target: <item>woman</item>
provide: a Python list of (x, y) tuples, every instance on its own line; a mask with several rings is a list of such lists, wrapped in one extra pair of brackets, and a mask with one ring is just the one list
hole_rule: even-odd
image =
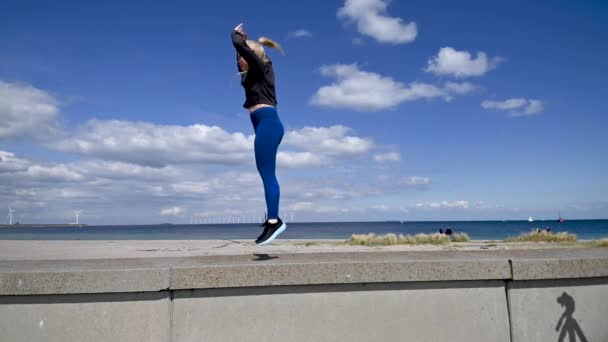
[(262, 234), (256, 239), (256, 243), (262, 245), (268, 244), (286, 229), (286, 225), (278, 215), (280, 192), (279, 185), (275, 174), (277, 149), (283, 137), (284, 129), (275, 109), (277, 103), (276, 99), (274, 73), (271, 60), (267, 57), (261, 44), (281, 50), (278, 44), (267, 38), (261, 38), (257, 41), (247, 40), (247, 35), (244, 31), (242, 23), (234, 28), (231, 35), (232, 41), (237, 53), (238, 70), (242, 77), (241, 83), (245, 90), (246, 100), (243, 106), (248, 109), (255, 132), (255, 140), (254, 144), (256, 165), (263, 182), (267, 209), (267, 220), (260, 226), (264, 227)]

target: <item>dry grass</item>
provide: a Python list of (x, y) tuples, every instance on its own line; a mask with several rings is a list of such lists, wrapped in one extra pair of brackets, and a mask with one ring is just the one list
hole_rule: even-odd
[(565, 232), (559, 232), (554, 234), (550, 232), (542, 231), (538, 232), (534, 230), (529, 233), (524, 233), (516, 237), (512, 237), (505, 239), (505, 242), (540, 242), (563, 243), (569, 243), (577, 241), (576, 235)]
[(452, 242), (469, 242), (470, 240), (468, 234), (464, 233), (455, 233)]
[(318, 246), (322, 245), (318, 242), (306, 241), (308, 242), (299, 242), (294, 244), (297, 246), (303, 246), (307, 247), (314, 246)]
[[(376, 246), (399, 245), (417, 245), (422, 244), (439, 245), (448, 244), (450, 241), (447, 235), (437, 233), (433, 234), (424, 234), (422, 233), (414, 235), (415, 236), (390, 233), (385, 235), (379, 236), (372, 233), (367, 234), (353, 234), (350, 239), (345, 242), (350, 245)], [(454, 234), (454, 242), (466, 242), (470, 240), (466, 233)]]
[(608, 238), (604, 238), (606, 239), (595, 240), (591, 242), (591, 243), (593, 247), (608, 247)]

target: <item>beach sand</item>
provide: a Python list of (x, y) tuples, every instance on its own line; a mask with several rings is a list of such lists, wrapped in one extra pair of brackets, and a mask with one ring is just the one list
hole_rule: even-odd
[(49, 260), (72, 259), (97, 259), (202, 256), (219, 255), (236, 255), (260, 253), (270, 254), (358, 252), (401, 251), (435, 251), (458, 250), (500, 250), (561, 248), (586, 247), (584, 242), (559, 244), (555, 243), (536, 243), (522, 242), (510, 243), (480, 240), (442, 245), (421, 245), (365, 246), (352, 246), (345, 244), (343, 240), (282, 240), (278, 239), (268, 246), (258, 246), (251, 240), (0, 240), (0, 260)]

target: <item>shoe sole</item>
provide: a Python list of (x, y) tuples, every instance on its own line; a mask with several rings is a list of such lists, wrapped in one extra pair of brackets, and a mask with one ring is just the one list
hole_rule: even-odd
[(279, 235), (283, 232), (285, 231), (287, 225), (284, 222), (268, 239), (262, 242), (258, 243), (258, 245), (265, 245), (271, 242)]

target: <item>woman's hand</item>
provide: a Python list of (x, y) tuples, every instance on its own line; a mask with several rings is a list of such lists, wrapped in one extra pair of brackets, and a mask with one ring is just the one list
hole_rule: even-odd
[(247, 39), (247, 35), (244, 31), (244, 24), (242, 23), (240, 23), (233, 29), (243, 36), (246, 41)]

